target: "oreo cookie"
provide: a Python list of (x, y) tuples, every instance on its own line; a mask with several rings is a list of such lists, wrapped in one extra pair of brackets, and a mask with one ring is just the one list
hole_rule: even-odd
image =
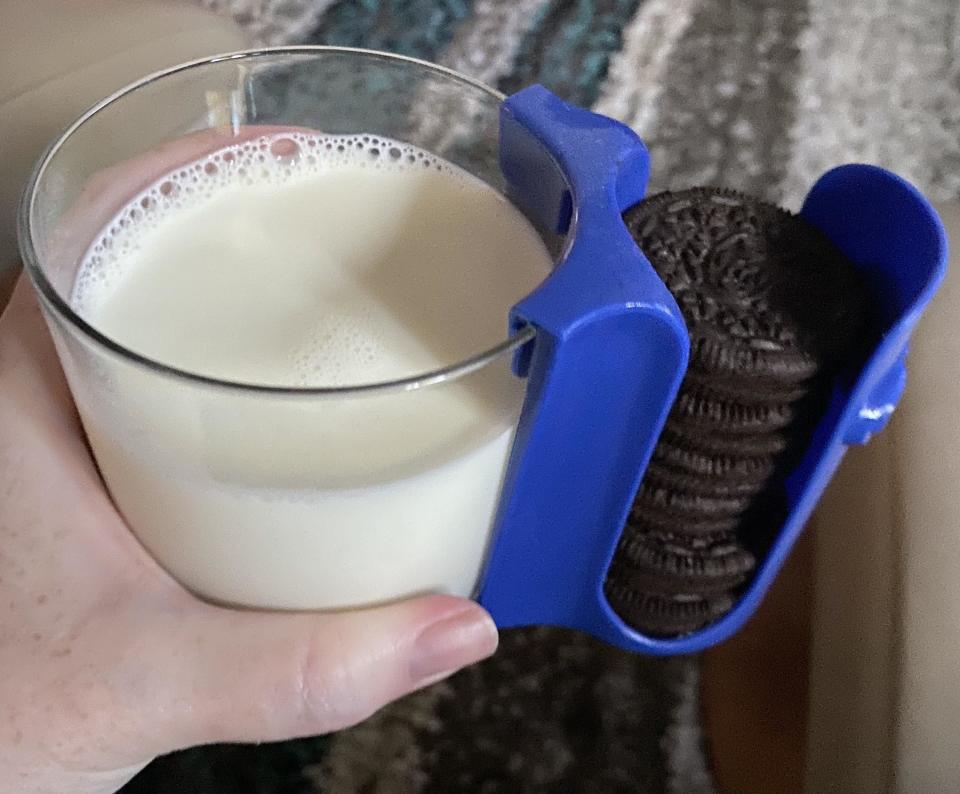
[(710, 480), (735, 483), (742, 482), (751, 484), (766, 483), (775, 468), (775, 461), (773, 455), (742, 456), (704, 453), (689, 447), (680, 442), (667, 442), (661, 438), (652, 455), (651, 464), (660, 464), (665, 468), (674, 470), (679, 473)]
[(725, 594), (709, 597), (694, 594), (666, 595), (647, 593), (619, 583), (615, 580), (608, 579), (605, 590), (608, 601), (620, 617), (631, 626), (640, 627), (648, 635), (666, 637), (692, 633), (725, 614), (733, 605), (735, 599)]
[(633, 508), (648, 514), (650, 510), (668, 514), (682, 520), (686, 518), (694, 519), (705, 518), (736, 518), (750, 505), (750, 497), (737, 495), (719, 496), (711, 496), (656, 486), (645, 477), (638, 491)]
[(723, 379), (690, 367), (687, 372), (684, 381), (684, 387), (695, 390), (709, 398), (736, 402), (745, 405), (793, 404), (810, 394), (811, 381), (796, 383), (779, 383), (775, 381)]
[(678, 515), (649, 505), (635, 502), (631, 510), (628, 520), (633, 526), (643, 531), (652, 531), (701, 535), (733, 531), (740, 525), (740, 515), (719, 517), (714, 516)]
[(794, 416), (791, 405), (782, 403), (746, 403), (712, 397), (699, 390), (686, 387), (679, 392), (670, 415), (674, 423), (693, 430), (707, 426), (712, 432), (736, 435), (773, 433), (789, 426)]
[(722, 189), (698, 188), (650, 197), (623, 214), (628, 229), (674, 297), (686, 322), (690, 343), (689, 367), (637, 495), (605, 584), (607, 599), (621, 617), (642, 632), (659, 636), (685, 634), (702, 628), (729, 610), (757, 562), (751, 550), (767, 548), (766, 531), (783, 518), (781, 513), (763, 508), (777, 496), (780, 473), (801, 449), (825, 403), (826, 389), (842, 361), (853, 353), (864, 319), (866, 296), (853, 268), (831, 242), (801, 218), (752, 197)]
[(773, 205), (735, 191), (712, 188), (695, 188), (675, 193), (667, 192), (647, 198), (623, 214), (627, 228), (677, 301), (688, 328), (691, 344), (691, 368), (720, 379), (768, 381), (778, 385), (800, 383), (815, 376), (825, 361), (834, 359), (847, 345), (850, 333), (858, 328), (862, 316), (861, 291), (851, 264), (823, 234), (798, 217)]
[(695, 575), (686, 576), (666, 574), (631, 565), (612, 565), (608, 575), (608, 580), (626, 588), (640, 592), (662, 596), (693, 595), (703, 598), (714, 598), (720, 596), (728, 596), (747, 579), (753, 569), (742, 574), (726, 576), (707, 576), (699, 577)]
[(706, 535), (701, 538), (658, 532), (632, 532), (628, 529), (622, 538), (615, 563), (610, 572), (611, 579), (640, 591), (669, 594), (697, 593), (703, 595), (726, 592), (738, 586), (755, 567), (755, 559), (752, 553), (742, 547), (733, 533), (721, 533)]
[(751, 497), (760, 492), (766, 484), (769, 476), (759, 476), (754, 479), (734, 479), (688, 474), (668, 467), (656, 461), (651, 461), (645, 473), (644, 482), (655, 488), (667, 489), (673, 492), (710, 497)]
[(787, 449), (790, 439), (786, 433), (778, 432), (747, 434), (743, 433), (737, 434), (717, 430), (705, 432), (704, 428), (693, 426), (669, 416), (661, 435), (661, 440), (667, 444), (697, 452), (704, 455), (716, 457), (742, 458), (772, 457), (783, 453)]
[[(793, 384), (805, 382), (815, 376), (819, 369), (817, 357), (802, 351), (790, 351), (775, 348), (745, 349), (732, 344), (720, 334), (709, 334), (702, 331), (691, 331), (690, 355), (697, 370), (711, 375), (745, 379), (756, 378), (764, 382)], [(681, 303), (681, 310), (685, 304)]]

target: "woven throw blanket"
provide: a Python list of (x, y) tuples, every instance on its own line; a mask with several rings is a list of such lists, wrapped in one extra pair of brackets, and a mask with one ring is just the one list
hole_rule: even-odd
[[(538, 81), (565, 98), (626, 121), (644, 137), (653, 158), (652, 190), (713, 183), (738, 188), (795, 208), (817, 175), (838, 162), (861, 160), (895, 168), (935, 198), (956, 198), (960, 190), (960, 9), (950, 0), (402, 0), (196, 0), (239, 21), (261, 44), (320, 43), (384, 49), (440, 62), (509, 92)], [(483, 794), (625, 792), (703, 794), (713, 791), (699, 717), (697, 660), (660, 660), (628, 655), (568, 631), (536, 629), (506, 632), (495, 658), (389, 707), (358, 727), (332, 736), (258, 747), (222, 746), (196, 749), (157, 760), (128, 787), (128, 794), (392, 794), (476, 792)]]

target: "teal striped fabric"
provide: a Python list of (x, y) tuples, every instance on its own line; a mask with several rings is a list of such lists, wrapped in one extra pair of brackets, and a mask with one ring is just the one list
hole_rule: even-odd
[(470, 17), (472, 3), (467, 0), (344, 0), (335, 4), (322, 18), (319, 25), (308, 38), (309, 42), (384, 50), (433, 61), (448, 43), (457, 27)]
[(611, 55), (620, 49), (623, 30), (639, 6), (641, 0), (565, 0), (561, 2), (545, 4), (520, 44), (512, 72), (500, 80), (498, 88), (508, 94), (530, 84), (539, 82), (569, 101), (582, 106), (591, 106), (599, 93), (600, 85), (607, 72)]
[[(540, 82), (570, 101), (588, 106), (595, 100), (608, 67), (610, 56), (620, 48), (622, 31), (637, 9), (641, 0), (560, 0), (542, 3), (533, 15), (530, 26), (518, 42), (512, 68), (497, 81), (497, 87), (508, 94), (530, 83)], [(430, 60), (442, 60), (445, 49), (458, 30), (473, 24), (473, 2), (469, 0), (341, 0), (330, 8), (306, 42), (381, 49)]]

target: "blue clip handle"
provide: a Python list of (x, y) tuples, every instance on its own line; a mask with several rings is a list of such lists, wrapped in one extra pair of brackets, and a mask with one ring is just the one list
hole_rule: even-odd
[(648, 155), (640, 139), (623, 124), (567, 105), (538, 85), (507, 99), (501, 113), (500, 165), (516, 201), (542, 225), (567, 234), (565, 254), (549, 278), (512, 311), (513, 326), (534, 325), (538, 334), (514, 363), (519, 374), (529, 377), (528, 390), (501, 499), (496, 538), (480, 599), (501, 627), (538, 623), (576, 627), (599, 633), (614, 643), (627, 634), (644, 643), (610, 608), (603, 594), (603, 581), (636, 490), (685, 372), (689, 346), (686, 329), (673, 297), (635, 244), (620, 217), (623, 210), (642, 198), (648, 175)]
[(516, 373), (529, 379), (527, 395), (503, 489), (495, 537), (479, 598), (501, 627), (540, 624), (577, 628), (627, 650), (663, 655), (694, 652), (724, 640), (739, 629), (758, 607), (849, 444), (862, 443), (886, 424), (905, 386), (905, 356), (910, 334), (945, 273), (946, 237), (936, 213), (916, 190), (896, 176), (873, 166), (849, 165), (830, 171), (815, 184), (804, 205), (803, 216), (823, 231), (861, 268), (874, 292), (883, 327), (878, 344), (861, 371), (844, 374), (803, 458), (785, 482), (786, 519), (732, 612), (699, 632), (675, 639), (645, 637), (620, 620), (604, 598), (603, 585), (625, 518), (687, 366), (689, 339), (675, 301), (626, 230), (620, 215), (645, 195), (649, 161), (641, 140), (621, 123), (566, 104), (538, 85), (506, 99), (501, 112), (500, 164), (514, 200), (542, 227), (566, 235), (564, 252), (551, 277), (512, 311), (511, 326), (533, 325), (538, 334), (515, 358)]

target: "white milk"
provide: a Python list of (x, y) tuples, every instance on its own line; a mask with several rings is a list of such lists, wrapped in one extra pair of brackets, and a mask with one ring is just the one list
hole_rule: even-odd
[[(548, 252), (526, 220), (493, 189), (456, 167), (407, 145), (377, 138), (284, 134), (240, 144), (183, 167), (133, 198), (90, 247), (76, 281), (72, 304), (102, 334), (143, 356), (187, 371), (244, 383), (301, 387), (348, 386), (418, 375), (482, 352), (505, 338), (509, 306), (538, 286), (551, 268)], [(74, 389), (99, 465), (120, 510), (141, 541), (174, 576), (199, 594), (226, 603), (279, 608), (337, 608), (379, 602), (429, 590), (469, 596), (481, 570), (524, 388), (502, 360), (456, 382), (409, 391), (345, 397), (281, 397), (193, 384), (117, 361), (100, 373), (96, 396)]]

